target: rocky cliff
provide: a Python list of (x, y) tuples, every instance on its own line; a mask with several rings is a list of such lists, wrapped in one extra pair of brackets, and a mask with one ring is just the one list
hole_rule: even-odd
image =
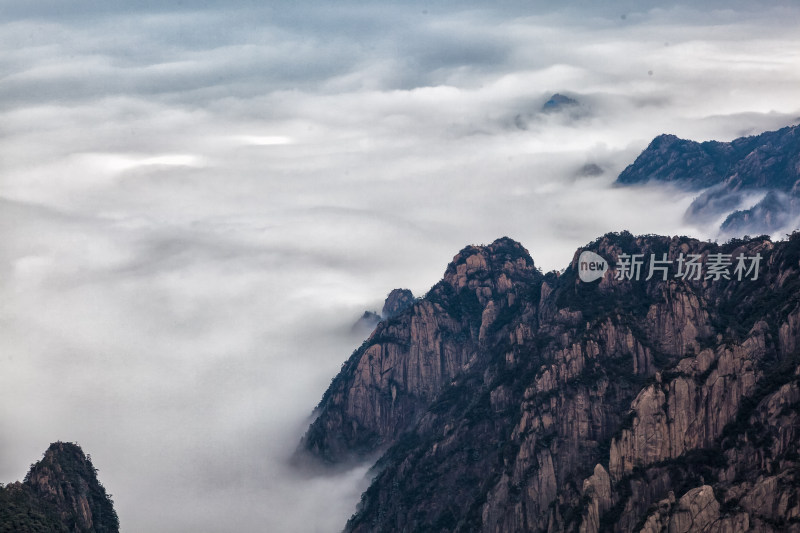
[[(469, 246), (454, 257), (441, 282), (404, 312), (382, 323), (344, 365), (318, 406), (319, 414), (302, 441), (301, 450), (331, 463), (378, 452), (374, 479), (346, 531), (584, 531), (800, 531), (800, 240), (800, 234), (777, 244), (765, 239), (736, 240), (720, 246), (683, 237), (635, 236), (624, 233), (605, 235), (578, 252), (563, 274), (538, 272), (524, 247), (506, 237), (486, 246)], [(608, 263), (608, 271), (596, 282), (581, 281), (581, 251), (592, 251)]]
[(524, 290), (541, 275), (533, 266), (533, 262), (522, 246), (508, 239), (502, 239), (485, 248), (469, 247), (462, 251), (448, 268), (443, 281), (433, 287), (426, 297), (391, 319), (381, 322), (370, 336), (343, 366), (319, 404), (320, 414), (304, 437), (303, 446), (327, 461), (339, 461), (352, 454), (360, 455), (393, 443), (397, 437), (413, 427), (442, 389), (467, 367), (482, 364), (479, 347), (496, 315), (518, 302), (520, 290)]
[(657, 136), (650, 144), (618, 177), (617, 183), (621, 185), (641, 184), (651, 181), (673, 183), (681, 188), (702, 191), (687, 210), (686, 217), (692, 222), (707, 223), (723, 217), (722, 233), (740, 235), (747, 233), (756, 234), (796, 229), (800, 210), (800, 126), (791, 126), (779, 130), (736, 139), (730, 142), (709, 141), (700, 143), (668, 135)]
[(77, 444), (58, 442), (51, 445), (45, 453), (43, 459), (32, 465), (23, 482), (16, 482), (0, 488), (0, 532), (26, 533), (30, 532), (111, 533), (119, 531), (118, 519), (110, 497), (97, 479), (96, 471), (89, 457), (85, 455)]
[(387, 296), (380, 316), (385, 319), (394, 317), (413, 305), (415, 299), (411, 290), (405, 289), (393, 289)]

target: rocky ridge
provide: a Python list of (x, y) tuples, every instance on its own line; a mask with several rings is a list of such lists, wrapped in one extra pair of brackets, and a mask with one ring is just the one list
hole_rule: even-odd
[[(800, 234), (777, 244), (764, 238), (732, 241), (722, 246), (682, 237), (635, 236), (611, 233), (584, 247), (607, 259), (611, 267), (597, 283), (578, 280), (578, 251), (564, 274), (538, 272), (524, 247), (506, 237), (486, 246), (464, 248), (447, 267), (443, 280), (404, 312), (382, 323), (343, 366), (318, 406), (319, 414), (301, 443), (301, 450), (332, 463), (379, 452), (374, 480), (345, 531), (744, 531), (800, 531), (800, 343)], [(707, 262), (718, 253), (762, 258), (758, 279), (685, 279), (670, 271), (667, 279), (617, 279), (617, 272), (630, 254), (676, 260), (694, 253)]]
[(722, 233), (729, 235), (757, 234), (796, 229), (800, 211), (800, 126), (796, 125), (754, 136), (738, 138), (730, 142), (709, 141), (700, 143), (679, 138), (673, 135), (660, 135), (618, 176), (617, 183), (621, 185), (633, 185), (652, 181), (670, 183), (688, 190), (702, 191), (686, 211), (686, 219), (699, 223), (713, 222), (722, 215), (725, 219), (720, 228)]

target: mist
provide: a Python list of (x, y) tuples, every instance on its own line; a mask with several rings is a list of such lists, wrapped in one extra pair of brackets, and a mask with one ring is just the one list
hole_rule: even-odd
[[(53, 440), (76, 441), (91, 455), (102, 482), (113, 495), (123, 531), (176, 532), (268, 531), (329, 532), (341, 530), (369, 482), (368, 464), (324, 476), (310, 476), (287, 465), (321, 395), (346, 358), (362, 341), (350, 328), (365, 309), (379, 309), (391, 288), (408, 287), (419, 297), (440, 279), (448, 262), (461, 248), (507, 235), (523, 243), (543, 271), (566, 268), (576, 248), (611, 230), (716, 238), (718, 225), (690, 226), (682, 217), (695, 196), (662, 186), (614, 188), (615, 177), (660, 133), (724, 141), (800, 122), (800, 37), (795, 30), (800, 8), (791, 2), (741, 3), (594, 2), (459, 4), (444, 2), (253, 5), (248, 2), (114, 2), (65, 8), (60, 2), (0, 5), (0, 477), (0, 482), (19, 480)], [(578, 100), (578, 108), (543, 113), (541, 106), (556, 92)]]

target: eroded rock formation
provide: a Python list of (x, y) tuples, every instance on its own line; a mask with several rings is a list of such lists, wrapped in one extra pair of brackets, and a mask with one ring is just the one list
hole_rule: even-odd
[[(380, 452), (374, 479), (346, 531), (584, 531), (800, 531), (800, 351), (800, 234), (777, 244), (765, 239), (737, 240), (720, 246), (683, 237), (634, 236), (624, 233), (603, 236), (585, 248), (607, 259), (611, 267), (599, 281), (585, 284), (577, 277), (579, 251), (563, 274), (539, 272), (522, 246), (506, 237), (486, 246), (464, 248), (450, 263), (441, 282), (405, 311), (381, 324), (347, 362), (319, 404), (319, 415), (304, 438), (301, 449), (331, 462)], [(646, 265), (639, 280), (620, 275), (625, 258), (639, 253), (644, 258), (699, 256), (706, 263), (718, 254), (761, 258), (757, 276), (714, 279), (704, 271), (698, 279), (678, 276), (674, 270), (646, 281)]]

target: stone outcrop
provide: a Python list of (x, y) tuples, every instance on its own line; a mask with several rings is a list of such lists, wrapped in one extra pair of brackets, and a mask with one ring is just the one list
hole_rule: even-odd
[(642, 533), (659, 533), (663, 532), (674, 533), (707, 532), (722, 533), (735, 533), (748, 531), (750, 527), (749, 516), (745, 513), (725, 514), (721, 509), (720, 502), (716, 499), (712, 486), (704, 485), (687, 491), (676, 503), (674, 494), (670, 493), (669, 497), (659, 502), (658, 510), (649, 515), (640, 531)]
[[(464, 248), (447, 268), (442, 281), (402, 313), (381, 323), (366, 342), (347, 361), (319, 404), (319, 415), (304, 438), (300, 451), (334, 462), (378, 452), (375, 477), (345, 531), (581, 531), (799, 531), (800, 514), (800, 234), (777, 244), (765, 239), (736, 240), (722, 246), (681, 237), (635, 236), (625, 233), (604, 235), (585, 248), (608, 260), (610, 267), (601, 280), (586, 284), (577, 277), (579, 250), (565, 272), (541, 274), (521, 245), (505, 238), (486, 246)], [(620, 274), (624, 258), (633, 254), (675, 260), (695, 254), (706, 263), (718, 253), (762, 258), (758, 276), (742, 279), (681, 278), (671, 269), (666, 277), (628, 279)]]
[(588, 498), (588, 504), (585, 506), (583, 518), (579, 528), (579, 533), (585, 533), (589, 531), (599, 531), (600, 527), (600, 519), (610, 508), (612, 504), (611, 482), (609, 474), (602, 465), (596, 464), (593, 475), (584, 481), (582, 491), (584, 498)]
[(387, 296), (380, 316), (385, 319), (391, 318), (401, 313), (411, 306), (415, 300), (412, 292), (408, 289), (393, 289)]

